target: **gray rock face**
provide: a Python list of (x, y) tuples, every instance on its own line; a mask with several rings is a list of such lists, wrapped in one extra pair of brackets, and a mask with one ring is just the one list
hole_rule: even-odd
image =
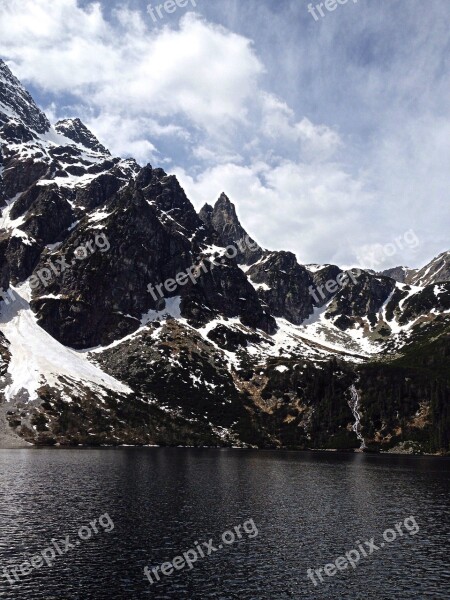
[(57, 190), (49, 188), (41, 187), (40, 192), (37, 197), (27, 211), (25, 220), (20, 229), (36, 240), (39, 245), (43, 246), (55, 243), (62, 239), (70, 226), (74, 221), (74, 213), (72, 207), (64, 196)]
[(136, 181), (137, 187), (141, 189), (146, 200), (158, 210), (159, 217), (167, 229), (197, 242), (205, 240), (205, 231), (204, 224), (198, 215), (175, 176), (168, 176), (163, 169), (154, 169), (148, 164), (139, 175)]
[(65, 119), (58, 121), (55, 125), (55, 130), (59, 133), (88, 149), (101, 153), (108, 154), (109, 152), (98, 140), (86, 126), (82, 122), (78, 117), (74, 119)]
[[(336, 294), (336, 290), (330, 292), (329, 290), (334, 288), (330, 286), (329, 282), (334, 283), (343, 271), (338, 267), (334, 265), (324, 265), (323, 267), (312, 274), (313, 284), (313, 298), (315, 306), (321, 307), (328, 303), (331, 298)], [(351, 281), (347, 284), (351, 286)]]
[(6, 199), (11, 199), (21, 192), (25, 192), (28, 188), (46, 175), (50, 175), (50, 171), (48, 163), (41, 161), (38, 156), (36, 159), (29, 158), (23, 159), (15, 153), (10, 153), (4, 152), (4, 166), (5, 170), (3, 174), (3, 185), (4, 195)]
[(439, 285), (433, 284), (427, 286), (418, 293), (406, 298), (402, 307), (402, 312), (399, 320), (401, 324), (406, 324), (412, 320), (416, 319), (421, 316), (428, 316), (432, 311), (443, 312), (450, 310), (450, 281)]
[(358, 317), (367, 317), (373, 326), (377, 321), (377, 315), (381, 308), (392, 294), (395, 288), (395, 281), (386, 277), (374, 276), (366, 272), (362, 272), (354, 282), (349, 281), (346, 285), (344, 285), (335, 297), (326, 314), (327, 318), (339, 318), (335, 323), (340, 328), (345, 329), (355, 324)]
[(237, 260), (239, 264), (250, 265), (254, 263), (262, 257), (265, 252), (250, 238), (238, 219), (236, 212), (235, 207), (223, 192), (213, 208), (207, 204), (201, 209), (199, 215), (202, 220), (213, 233), (213, 238), (217, 244), (223, 246), (236, 245), (241, 241), (249, 239), (246, 244), (241, 243), (238, 247)]
[(37, 106), (31, 96), (11, 71), (4, 61), (0, 59), (0, 125), (5, 123), (11, 118), (17, 118), (26, 128), (39, 133), (46, 133), (50, 128), (50, 123), (45, 115)]
[(10, 272), (9, 263), (7, 259), (8, 239), (0, 229), (0, 288), (5, 291), (9, 288), (10, 282)]
[(406, 283), (418, 270), (410, 269), (406, 267), (399, 266), (382, 271), (380, 275), (384, 276), (389, 277), (400, 283)]
[(410, 285), (421, 286), (442, 283), (450, 281), (450, 252), (446, 251), (436, 257), (421, 269), (410, 269), (406, 267), (397, 267), (383, 271), (381, 275), (393, 278), (396, 281)]
[(299, 325), (312, 314), (314, 306), (313, 298), (309, 292), (309, 288), (313, 283), (313, 279), (305, 267), (299, 265), (294, 254), (287, 252), (272, 252), (265, 258), (253, 265), (247, 272), (247, 276), (256, 288), (261, 299), (270, 309), (271, 314), (277, 317), (282, 317), (295, 324)]
[(199, 326), (204, 325), (213, 318), (221, 316), (228, 318), (239, 318), (243, 324), (254, 329), (259, 329), (272, 335), (277, 329), (276, 323), (269, 309), (258, 296), (255, 290), (241, 270), (233, 260), (223, 264), (207, 263), (207, 273), (200, 273), (196, 285), (191, 288), (183, 299), (183, 315), (191, 319), (193, 324)]
[[(42, 327), (64, 344), (77, 348), (89, 347), (112, 342), (119, 333), (125, 335), (138, 328), (142, 314), (158, 305), (147, 289), (148, 283), (158, 284), (189, 268), (193, 261), (190, 242), (183, 236), (176, 235), (166, 229), (159, 219), (155, 207), (148, 204), (133, 183), (115, 197), (106, 209), (110, 216), (102, 220), (101, 230), (92, 229), (88, 219), (82, 220), (52, 257), (53, 262), (64, 256), (71, 266), (59, 277), (55, 277), (46, 289), (38, 288), (33, 307), (37, 310)], [(90, 241), (95, 251), (81, 262), (76, 259), (74, 250)], [(97, 235), (103, 235), (111, 248), (103, 252), (94, 244)], [(49, 294), (61, 295), (63, 299), (50, 302), (38, 300), (40, 295), (45, 296)], [(36, 271), (45, 267), (46, 257), (38, 266)]]
[(442, 253), (421, 269), (413, 273), (407, 278), (406, 283), (413, 285), (418, 285), (423, 286), (450, 281), (450, 250)]
[[(239, 221), (234, 205), (223, 193), (214, 206), (205, 205), (198, 215), (176, 178), (150, 165), (141, 168), (135, 161), (113, 158), (78, 118), (60, 121), (50, 136), (45, 136), (49, 123), (4, 63), (0, 63), (0, 278), (0, 287), (23, 284), (20, 307), (0, 302), (0, 407), (10, 378), (10, 357), (22, 356), (23, 329), (29, 328), (24, 360), (36, 365), (36, 351), (30, 340), (38, 339), (52, 349), (53, 361), (39, 372), (37, 401), (26, 406), (27, 388), (15, 393), (7, 426), (35, 444), (77, 443), (252, 444), (262, 447), (317, 448), (358, 448), (347, 394), (361, 373), (362, 432), (368, 440), (390, 440), (392, 436), (415, 434), (430, 447), (449, 447), (444, 432), (450, 382), (448, 378), (450, 289), (448, 252), (441, 255), (417, 273), (393, 268), (383, 276), (367, 271), (337, 284), (343, 270), (335, 265), (300, 265), (291, 252), (270, 252), (255, 245)], [(416, 417), (423, 403), (432, 415), (417, 432)], [(10, 323), (20, 318), (20, 352)], [(429, 434), (431, 423), (440, 436), (437, 442)], [(226, 246), (235, 246), (238, 255), (230, 256)], [(387, 359), (372, 361), (369, 352)], [(32, 295), (29, 310), (27, 300), (30, 287)], [(116, 378), (103, 385), (108, 374)], [(101, 372), (92, 373), (95, 362)], [(72, 348), (90, 353), (73, 353)]]
[[(100, 230), (92, 229), (88, 219), (84, 219), (51, 257), (53, 262), (65, 257), (71, 268), (51, 280), (45, 288), (41, 286), (36, 290), (32, 306), (37, 311), (40, 325), (60, 342), (75, 348), (84, 348), (112, 342), (120, 335), (126, 335), (137, 329), (143, 314), (164, 304), (153, 297), (147, 288), (149, 284), (155, 286), (186, 272), (197, 263), (202, 251), (193, 234), (203, 225), (191, 205), (187, 207), (181, 224), (169, 215), (176, 214), (188, 201), (175, 179), (153, 171), (149, 184), (142, 190), (139, 185), (149, 182), (144, 177), (132, 182), (112, 198), (105, 209), (109, 215), (101, 221), (101, 233), (108, 241), (110, 247), (107, 252), (97, 251), (82, 262), (76, 261), (75, 249), (93, 240)], [(163, 289), (165, 298), (178, 295), (182, 297), (182, 315), (198, 324), (208, 322), (213, 316), (240, 317), (244, 323), (273, 333), (276, 328), (274, 320), (262, 307), (256, 293), (242, 272), (234, 262), (197, 273), (197, 279), (177, 288), (171, 293)], [(46, 266), (49, 257), (45, 255), (35, 269), (35, 275)], [(49, 294), (61, 299), (47, 299)]]
[[(3, 154), (1, 148), (1, 144), (0, 146), (0, 209), (2, 209), (6, 204), (6, 196), (4, 188), (3, 175), (4, 166), (3, 159)], [(2, 216), (0, 211), (0, 230), (1, 230), (3, 223), (4, 218)]]

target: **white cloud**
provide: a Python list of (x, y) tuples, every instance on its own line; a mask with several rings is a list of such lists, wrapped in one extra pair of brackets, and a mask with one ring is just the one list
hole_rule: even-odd
[(79, 90), (83, 86), (105, 80), (108, 76), (113, 77), (118, 67), (116, 52), (111, 52), (112, 46), (111, 31), (104, 19), (99, 2), (91, 4), (83, 10), (78, 8), (75, 0), (59, 0), (50, 4), (41, 0), (0, 0), (0, 46), (2, 54), (14, 63), (14, 70), (22, 80), (34, 83), (44, 89), (55, 91)]
[(114, 156), (129, 157), (133, 157), (139, 162), (146, 163), (149, 157), (153, 160), (158, 160), (158, 152), (154, 145), (149, 141), (150, 136), (148, 135), (151, 125), (145, 120), (129, 119), (108, 115), (101, 115), (96, 118), (84, 119), (86, 123), (93, 133), (101, 140), (107, 138), (109, 143), (109, 148)]
[(325, 160), (331, 158), (342, 144), (340, 137), (337, 132), (325, 125), (314, 125), (306, 116), (300, 122), (295, 122), (295, 113), (288, 105), (271, 94), (264, 93), (262, 97), (262, 133), (271, 139), (283, 143), (290, 142), (298, 145), (298, 154), (307, 160)]
[(336, 164), (309, 164), (287, 161), (275, 167), (262, 161), (248, 166), (243, 166), (230, 163), (210, 168), (194, 178), (180, 167), (174, 170), (184, 188), (196, 207), (200, 208), (205, 202), (214, 203), (223, 190), (236, 203), (243, 226), (266, 248), (283, 250), (289, 249), (295, 252), (301, 262), (341, 262), (347, 260), (346, 250), (351, 242), (357, 240), (363, 241), (365, 234), (361, 226), (365, 210), (373, 201), (372, 196), (362, 188), (362, 184), (348, 175)]
[(15, 70), (21, 78), (51, 92), (68, 92), (83, 100), (88, 94), (90, 103), (99, 110), (132, 116), (173, 116), (180, 113), (195, 125), (212, 133), (225, 125), (244, 121), (247, 117), (247, 103), (253, 96), (257, 87), (257, 80), (263, 69), (248, 39), (232, 33), (217, 25), (209, 24), (190, 12), (181, 19), (179, 30), (162, 27), (152, 32), (146, 26), (140, 13), (124, 9), (113, 12), (117, 20), (115, 26), (104, 19), (99, 4), (93, 4), (85, 8), (78, 7), (76, 0), (58, 0), (49, 11), (48, 0), (0, 0), (0, 48), (2, 53), (14, 62)]
[(165, 138), (176, 139), (184, 141), (189, 140), (189, 132), (181, 127), (174, 125), (164, 125), (149, 117), (129, 117), (116, 115), (103, 112), (96, 116), (84, 111), (82, 106), (73, 112), (80, 117), (99, 140), (107, 140), (109, 149), (114, 156), (127, 157), (133, 157), (141, 164), (162, 162), (163, 158), (155, 146), (150, 140)]
[(205, 201), (213, 202), (223, 190), (236, 202), (245, 227), (267, 247), (296, 251), (301, 260), (352, 264), (413, 227), (422, 242), (418, 248), (400, 251), (383, 266), (401, 263), (417, 266), (448, 247), (448, 165), (450, 161), (450, 114), (444, 101), (449, 79), (445, 74), (443, 49), (448, 36), (440, 6), (426, 7), (417, 0), (398, 0), (402, 10), (401, 28), (395, 7), (360, 4), (315, 23), (297, 2), (289, 2), (282, 11), (274, 0), (246, 0), (245, 6), (232, 0), (204, 5), (205, 12), (228, 24), (228, 28), (186, 12), (178, 24), (168, 19), (154, 27), (146, 13), (123, 7), (106, 16), (106, 0), (78, 5), (76, 0), (0, 0), (0, 52), (20, 78), (47, 92), (45, 102), (53, 102), (52, 117), (79, 116), (116, 155), (133, 155), (141, 162), (180, 165), (177, 172), (197, 208)]

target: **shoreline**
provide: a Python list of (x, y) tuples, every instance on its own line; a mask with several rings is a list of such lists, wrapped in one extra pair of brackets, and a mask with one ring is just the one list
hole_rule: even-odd
[(6, 402), (0, 404), (0, 449), (25, 449), (32, 448), (35, 446), (28, 442), (15, 433), (10, 426), (6, 416), (7, 411), (12, 405)]
[(385, 451), (371, 452), (365, 452), (358, 449), (318, 449), (314, 448), (300, 449), (278, 448), (263, 448), (232, 446), (185, 446), (179, 445), (175, 446), (163, 445), (131, 445), (127, 444), (117, 445), (65, 445), (61, 444), (51, 445), (35, 445), (25, 441), (20, 438), (11, 437), (9, 442), (3, 439), (0, 434), (0, 451), (9, 450), (50, 450), (87, 450), (150, 449), (171, 449), (223, 450), (237, 450), (246, 451), (269, 452), (310, 453), (327, 453), (351, 455), (384, 456), (401, 456), (419, 458), (423, 457), (430, 458), (450, 458), (450, 454), (440, 453), (417, 453)]

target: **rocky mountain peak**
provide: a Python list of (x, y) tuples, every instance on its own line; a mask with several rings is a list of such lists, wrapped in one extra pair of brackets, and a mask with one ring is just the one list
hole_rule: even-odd
[(226, 194), (222, 192), (222, 193), (214, 205), (212, 216), (214, 222), (218, 224), (219, 223), (223, 226), (228, 226), (228, 231), (239, 232), (239, 235), (247, 235), (241, 224), (237, 215), (235, 205), (230, 200)]
[(405, 283), (418, 271), (407, 267), (402, 266), (398, 266), (383, 271), (379, 274), (384, 276), (389, 277), (400, 283)]
[(217, 201), (216, 202), (216, 207), (224, 208), (225, 206), (229, 210), (235, 214), (236, 214), (235, 207), (228, 197), (225, 192), (222, 192)]
[(240, 264), (251, 265), (260, 259), (264, 254), (264, 250), (257, 245), (248, 235), (246, 231), (242, 226), (237, 215), (235, 207), (226, 194), (222, 193), (213, 208), (207, 203), (201, 210), (199, 215), (202, 220), (215, 234), (217, 243), (222, 246), (235, 245), (239, 242), (248, 239), (250, 243), (240, 245), (239, 253), (237, 259)]
[(136, 181), (137, 185), (145, 183), (144, 194), (147, 201), (158, 208), (161, 212), (161, 218), (165, 221), (171, 221), (174, 227), (181, 227), (182, 234), (189, 237), (200, 234), (204, 227), (202, 222), (189, 199), (187, 197), (176, 176), (167, 174), (163, 169), (159, 168), (152, 169), (150, 165), (147, 165)]
[(123, 444), (199, 445), (246, 444), (264, 447), (359, 449), (360, 443), (352, 426), (355, 416), (349, 404), (357, 384), (362, 408), (362, 432), (367, 442), (390, 449), (398, 440), (421, 439), (427, 452), (450, 446), (429, 433), (447, 427), (448, 361), (450, 354), (450, 252), (443, 253), (418, 272), (393, 268), (388, 277), (357, 269), (346, 272), (336, 265), (300, 265), (292, 252), (263, 250), (248, 236), (229, 197), (223, 192), (213, 206), (206, 204), (198, 215), (177, 179), (158, 168), (112, 157), (79, 119), (63, 119), (45, 136), (50, 124), (5, 64), (0, 62), (0, 364), (0, 404), (10, 401), (9, 429), (33, 444)]
[(421, 269), (412, 269), (401, 266), (388, 269), (378, 274), (391, 278), (400, 283), (404, 283), (408, 285), (423, 286), (448, 282), (450, 279), (450, 251), (445, 251), (434, 258)]
[(59, 133), (70, 139), (76, 143), (96, 152), (106, 154), (110, 154), (108, 150), (102, 145), (94, 135), (83, 123), (79, 118), (70, 118), (59, 120), (55, 125), (55, 130)]
[(12, 119), (16, 119), (24, 126), (38, 133), (45, 133), (49, 131), (50, 127), (50, 123), (44, 113), (38, 108), (33, 99), (20, 82), (13, 74), (5, 62), (0, 58), (0, 126), (6, 124)]
[(212, 228), (212, 215), (214, 210), (212, 206), (210, 204), (206, 203), (205, 204), (201, 209), (199, 212), (199, 216), (202, 221), (210, 228)]
[(422, 286), (446, 282), (450, 280), (450, 251), (445, 251), (439, 255), (422, 268), (423, 269), (413, 271), (409, 278), (407, 278), (406, 283), (413, 285)]

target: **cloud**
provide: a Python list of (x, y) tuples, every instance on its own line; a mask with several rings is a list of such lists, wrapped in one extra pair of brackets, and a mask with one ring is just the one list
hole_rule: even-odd
[(342, 146), (342, 141), (338, 133), (326, 125), (314, 125), (306, 116), (300, 121), (295, 123), (295, 113), (287, 104), (271, 94), (265, 93), (261, 95), (262, 105), (262, 133), (273, 141), (283, 144), (292, 143), (301, 157), (306, 160), (326, 160), (332, 157), (338, 148)]
[(20, 78), (52, 92), (65, 91), (73, 88), (75, 92), (95, 82), (103, 81), (109, 77), (113, 77), (118, 68), (117, 53), (112, 50), (111, 30), (105, 20), (99, 3), (90, 4), (84, 9), (79, 8), (75, 0), (59, 0), (50, 4), (41, 0), (0, 0), (0, 46), (2, 54), (14, 64), (14, 70)]
[(309, 164), (286, 161), (275, 167), (263, 161), (247, 166), (232, 164), (220, 165), (202, 172), (198, 177), (193, 177), (182, 168), (173, 169), (196, 208), (200, 208), (205, 202), (214, 203), (224, 190), (236, 204), (243, 225), (265, 248), (283, 250), (290, 249), (296, 253), (301, 262), (340, 262), (348, 260), (347, 249), (349, 245), (362, 243), (365, 235), (362, 225), (364, 212), (373, 200), (369, 192), (363, 189), (361, 183), (344, 172), (338, 164)]
[(159, 157), (160, 162), (169, 162), (181, 152), (202, 161), (237, 159), (239, 154), (233, 149), (237, 132), (248, 126), (259, 91), (258, 79), (264, 71), (249, 39), (235, 34), (216, 24), (208, 23), (193, 13), (185, 13), (176, 29), (164, 24), (156, 29), (148, 26), (148, 14), (126, 8), (113, 9), (108, 21), (100, 3), (92, 3), (82, 6), (75, 0), (58, 0), (49, 11), (47, 0), (0, 0), (0, 50), (20, 79), (49, 96), (54, 106), (53, 117), (80, 116), (114, 154), (134, 155), (139, 162), (147, 162)]
[(359, 3), (331, 13), (316, 24), (302, 4), (292, 0), (280, 8), (279, 0), (224, 0), (219, 3), (197, 3), (206, 16), (182, 11), (154, 26), (145, 10), (145, 2), (140, 0), (141, 12), (113, 1), (59, 0), (49, 5), (48, 0), (0, 0), (0, 51), (15, 71), (51, 108), (52, 117), (79, 116), (116, 155), (133, 155), (141, 162), (178, 165), (176, 172), (196, 206), (214, 201), (223, 190), (236, 202), (245, 227), (266, 247), (296, 251), (300, 260), (353, 264), (412, 227), (422, 243), (415, 249), (405, 248), (386, 260), (386, 267), (403, 263), (417, 267), (448, 247), (448, 165), (450, 161), (450, 108), (444, 101), (449, 84), (446, 58), (448, 2), (404, 0), (388, 3)]
[(183, 115), (194, 125), (212, 133), (225, 124), (243, 122), (248, 117), (247, 103), (254, 93), (263, 67), (254, 52), (250, 41), (217, 25), (209, 24), (190, 12), (182, 18), (178, 30), (163, 26), (152, 32), (148, 29), (140, 13), (123, 8), (113, 12), (113, 22), (106, 22), (99, 4), (95, 3), (82, 8), (73, 0), (57, 0), (50, 11), (47, 0), (3, 0), (0, 4), (0, 49), (14, 64), (14, 69), (24, 80), (50, 92), (68, 92), (80, 100), (89, 95), (90, 104), (99, 110), (139, 117)]

